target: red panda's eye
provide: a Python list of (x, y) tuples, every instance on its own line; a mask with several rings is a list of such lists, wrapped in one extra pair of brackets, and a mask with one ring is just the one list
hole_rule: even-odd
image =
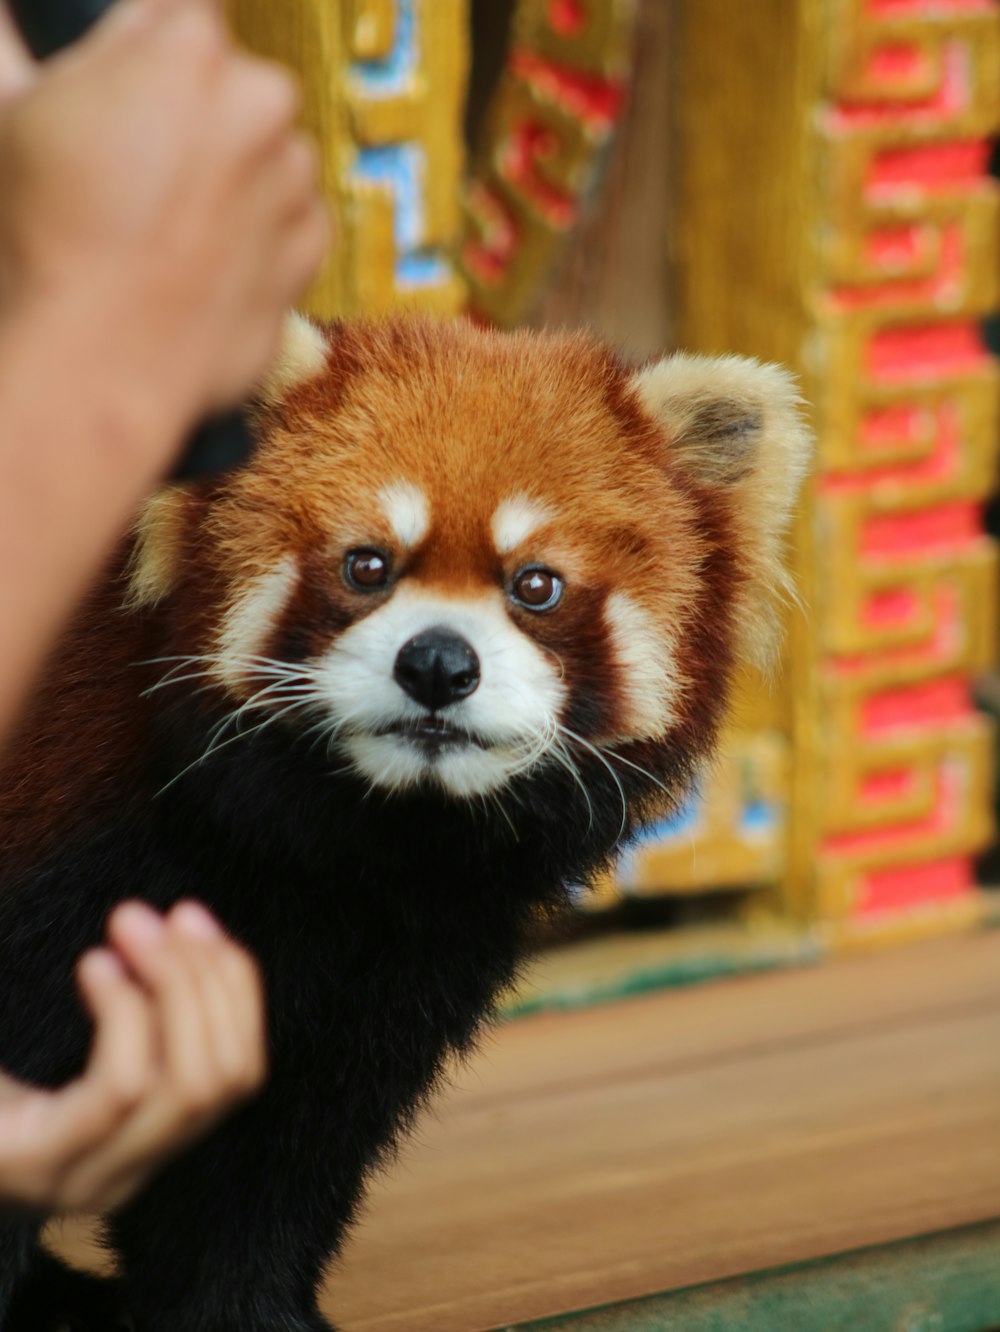
[(346, 581), (354, 588), (365, 591), (381, 588), (388, 582), (390, 568), (390, 561), (388, 556), (377, 550), (369, 549), (349, 551), (344, 560), (344, 570)]
[(530, 567), (519, 572), (512, 583), (512, 594), (517, 601), (525, 607), (536, 611), (549, 610), (555, 607), (562, 595), (563, 583), (559, 576), (548, 569), (537, 567)]

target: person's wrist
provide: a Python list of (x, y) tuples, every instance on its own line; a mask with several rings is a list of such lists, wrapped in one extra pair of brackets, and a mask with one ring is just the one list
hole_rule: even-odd
[(127, 306), (119, 313), (109, 295), (22, 293), (0, 312), (0, 388), (8, 402), (29, 399), (41, 434), (46, 418), (68, 416), (76, 423), (74, 432), (87, 448), (94, 468), (118, 473), (141, 493), (166, 472), (200, 413), (190, 387), (174, 383), (137, 325), (141, 313)]

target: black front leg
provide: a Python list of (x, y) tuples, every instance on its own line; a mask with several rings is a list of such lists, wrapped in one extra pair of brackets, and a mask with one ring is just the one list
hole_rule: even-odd
[(338, 1245), (360, 1191), (360, 1174), (338, 1158), (327, 1124), (311, 1124), (272, 1083), (263, 1096), (170, 1166), (114, 1218), (109, 1231), (123, 1263), (127, 1307), (139, 1332), (331, 1332), (331, 1326), (318, 1312), (315, 1296), (329, 1258)]
[[(56, 1088), (78, 1074), (85, 1065), (91, 1026), (75, 993), (72, 968), (80, 952), (100, 937), (102, 911), (82, 895), (65, 904), (54, 882), (43, 877), (24, 887), (21, 899), (12, 890), (4, 897), (0, 923), (0, 1070), (33, 1085)], [(117, 1302), (112, 1284), (65, 1267), (40, 1248), (39, 1235), (44, 1219), (25, 1210), (0, 1208), (0, 1332), (51, 1332), (68, 1327), (74, 1332), (111, 1332), (117, 1325)]]
[(115, 1279), (98, 1277), (66, 1266), (38, 1244), (13, 1294), (5, 1319), (0, 1318), (0, 1327), (5, 1332), (131, 1332), (131, 1326), (124, 1308), (120, 1285)]
[(10, 1315), (16, 1292), (23, 1287), (29, 1275), (38, 1246), (38, 1238), (42, 1223), (40, 1219), (13, 1211), (0, 1213), (0, 1329), (5, 1332), (11, 1327)]

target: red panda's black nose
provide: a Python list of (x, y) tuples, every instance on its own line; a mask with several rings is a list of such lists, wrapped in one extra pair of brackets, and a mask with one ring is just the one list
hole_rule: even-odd
[(480, 683), (480, 662), (471, 645), (458, 635), (445, 628), (432, 628), (413, 637), (399, 650), (394, 667), (394, 679), (410, 697), (429, 709), (438, 710), (473, 693)]

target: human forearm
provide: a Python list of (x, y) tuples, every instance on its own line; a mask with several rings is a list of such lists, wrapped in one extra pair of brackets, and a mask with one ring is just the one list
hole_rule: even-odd
[(0, 634), (4, 664), (0, 674), (0, 742), (13, 721), (46, 651), (159, 471), (165, 470), (184, 433), (184, 422), (164, 406), (139, 396), (116, 368), (113, 344), (94, 323), (64, 309), (21, 315), (0, 327)]

